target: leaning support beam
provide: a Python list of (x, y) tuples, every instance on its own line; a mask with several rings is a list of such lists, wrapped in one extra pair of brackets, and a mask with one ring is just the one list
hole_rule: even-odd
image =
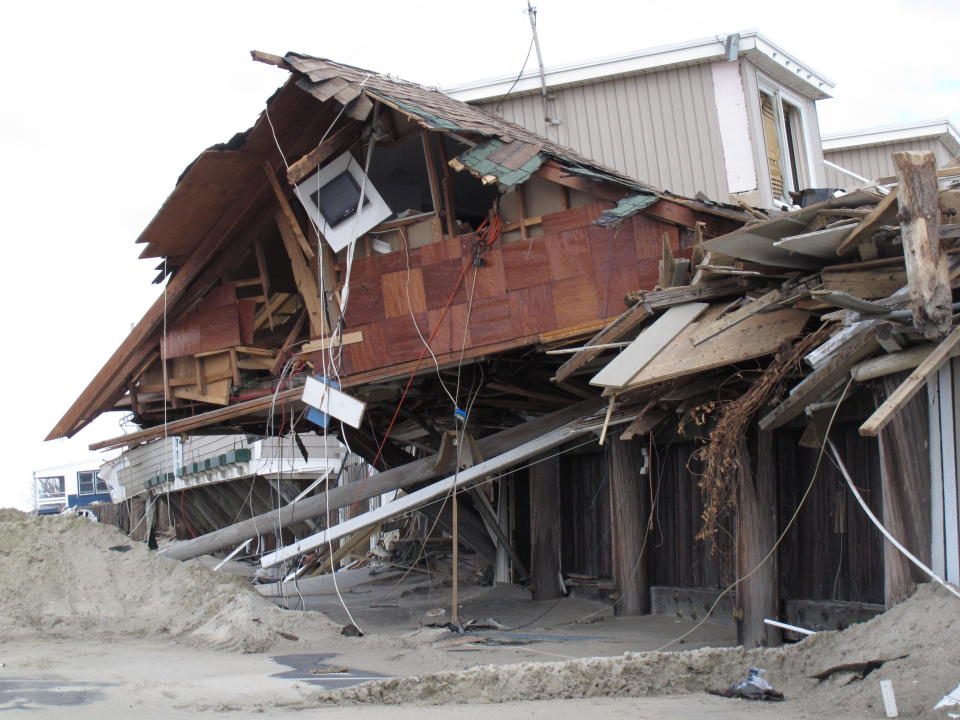
[(946, 253), (941, 251), (938, 228), (940, 223), (939, 197), (935, 158), (932, 152), (899, 152), (893, 154), (899, 185), (899, 216), (906, 269), (912, 304), (914, 326), (923, 335), (931, 339), (945, 336), (950, 330), (952, 315), (952, 294)]
[[(383, 472), (362, 482), (348, 484), (265, 513), (209, 534), (170, 546), (163, 552), (167, 557), (184, 560), (232, 547), (249, 538), (272, 532), (277, 522), (287, 525), (324, 514), (328, 505), (331, 511), (388, 492), (413, 485), (437, 477), (433, 467), (438, 458), (434, 455)], [(484, 457), (493, 457), (504, 453), (542, 435), (595, 412), (601, 407), (602, 401), (597, 399), (585, 401), (556, 412), (478, 440), (478, 444)]]
[(272, 567), (311, 551), (315, 548), (364, 528), (369, 527), (414, 510), (458, 488), (467, 486), (492, 473), (503, 470), (538, 454), (555, 447), (585, 432), (566, 425), (506, 452), (393, 501), (382, 505), (376, 509), (349, 519), (335, 526), (261, 557), (261, 566), (265, 568)]
[(954, 350), (960, 343), (960, 327), (957, 327), (947, 338), (943, 340), (911, 374), (901, 383), (860, 427), (859, 432), (862, 436), (875, 437), (926, 383), (926, 379), (948, 361)]

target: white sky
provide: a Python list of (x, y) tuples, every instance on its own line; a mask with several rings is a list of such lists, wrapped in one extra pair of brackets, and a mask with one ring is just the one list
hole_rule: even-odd
[[(311, 2), (177, 1), (160, 2), (10, 2), (4, 7), (0, 37), (6, 60), (0, 67), (3, 111), (0, 115), (0, 236), (5, 247), (0, 302), (5, 340), (0, 358), (3, 398), (0, 429), (6, 450), (0, 485), (0, 506), (28, 506), (31, 471), (87, 457), (86, 444), (119, 433), (116, 417), (104, 417), (73, 440), (42, 444), (42, 439), (160, 292), (151, 282), (157, 261), (138, 261), (134, 240), (168, 195), (181, 171), (202, 149), (250, 126), (286, 73), (251, 61), (247, 52), (254, 48), (278, 54), (295, 50), (390, 73), (429, 85), (446, 85), (519, 71), (530, 39), (524, 0)], [(754, 2), (717, 3), (698, 0), (540, 0), (537, 4), (541, 42), (547, 66), (746, 29), (756, 29), (837, 84), (833, 99), (818, 103), (822, 131), (827, 132), (948, 116), (960, 124), (960, 79), (954, 50), (960, 19), (960, 3), (934, 0), (796, 3)]]

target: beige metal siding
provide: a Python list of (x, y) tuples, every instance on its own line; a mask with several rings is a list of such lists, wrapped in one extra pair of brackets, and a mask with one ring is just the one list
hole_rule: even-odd
[[(938, 165), (942, 166), (953, 158), (944, 144), (935, 136), (916, 140), (898, 142), (848, 149), (824, 150), (825, 159), (870, 180), (895, 175), (895, 169), (891, 157), (893, 153), (905, 151), (933, 151)], [(849, 176), (828, 167), (826, 167), (827, 187), (850, 188), (863, 184)]]
[(555, 126), (546, 126), (540, 94), (528, 94), (482, 104), (484, 108), (573, 149), (588, 157), (655, 186), (688, 196), (701, 192), (714, 199), (726, 201), (728, 196), (722, 145), (715, 107), (710, 64), (699, 64), (577, 86), (551, 90), (550, 113), (562, 122)]

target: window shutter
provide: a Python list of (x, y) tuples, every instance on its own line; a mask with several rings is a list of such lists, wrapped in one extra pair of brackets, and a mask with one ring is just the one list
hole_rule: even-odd
[(764, 93), (760, 93), (761, 112), (766, 152), (773, 196), (778, 199), (784, 197), (784, 190), (783, 175), (781, 167), (781, 151), (779, 139), (777, 118), (775, 112), (772, 97)]

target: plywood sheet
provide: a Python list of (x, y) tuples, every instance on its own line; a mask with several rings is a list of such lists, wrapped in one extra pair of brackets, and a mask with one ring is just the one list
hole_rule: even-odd
[(637, 338), (590, 380), (591, 385), (619, 388), (626, 386), (639, 373), (682, 331), (710, 307), (705, 303), (688, 303), (670, 308), (652, 324), (643, 330)]
[(525, 242), (517, 242), (504, 245), (502, 249), (502, 253), (506, 277), (507, 290), (515, 290), (538, 285), (545, 285), (551, 281), (548, 246), (544, 239), (535, 239)]
[(512, 319), (510, 302), (508, 296), (474, 301), (470, 318), (470, 336), (472, 345), (485, 345), (511, 338), (516, 337)]
[(603, 210), (612, 207), (612, 203), (595, 203), (542, 216), (544, 234), (558, 233), (579, 228), (585, 228), (591, 224), (599, 217)]
[(450, 302), (457, 304), (465, 302), (467, 298), (466, 287), (466, 278), (473, 276), (472, 267), (467, 269), (463, 282), (458, 283), (463, 269), (463, 259), (456, 258), (427, 265), (422, 268), (422, 288), (425, 298), (425, 309), (432, 310), (444, 307)]
[(484, 298), (499, 296), (506, 293), (506, 279), (502, 251), (497, 247), (486, 252), (483, 265), (478, 268), (475, 275), (472, 271), (468, 269), (465, 285), (469, 288), (475, 276), (476, 282), (475, 297)]
[(558, 323), (555, 316), (551, 290), (549, 286), (537, 286), (512, 292), (509, 295), (513, 329), (517, 336), (529, 336), (555, 329)]
[(597, 295), (598, 289), (592, 276), (580, 276), (553, 283), (551, 289), (555, 315), (558, 328), (564, 328), (594, 320), (599, 319), (599, 301)]
[(590, 274), (593, 269), (593, 264), (587, 230), (579, 229), (561, 233), (557, 236), (549, 239), (547, 247), (550, 270), (552, 280), (557, 281)]
[(425, 298), (423, 272), (422, 268), (413, 268), (409, 272), (405, 270), (383, 274), (381, 279), (385, 314), (387, 318), (394, 318), (407, 315), (411, 312), (422, 313), (427, 309)]
[(717, 305), (712, 307), (697, 320), (689, 324), (665, 347), (628, 383), (627, 388), (632, 389), (694, 374), (717, 367), (771, 354), (777, 351), (781, 345), (799, 335), (808, 319), (808, 313), (790, 308), (770, 313), (756, 315), (695, 347), (691, 344), (690, 337), (699, 329), (708, 325), (721, 315), (724, 306)]
[(174, 358), (233, 347), (243, 344), (241, 339), (238, 306), (234, 304), (208, 307), (203, 306), (179, 319), (168, 328), (166, 337), (162, 345), (163, 357)]

